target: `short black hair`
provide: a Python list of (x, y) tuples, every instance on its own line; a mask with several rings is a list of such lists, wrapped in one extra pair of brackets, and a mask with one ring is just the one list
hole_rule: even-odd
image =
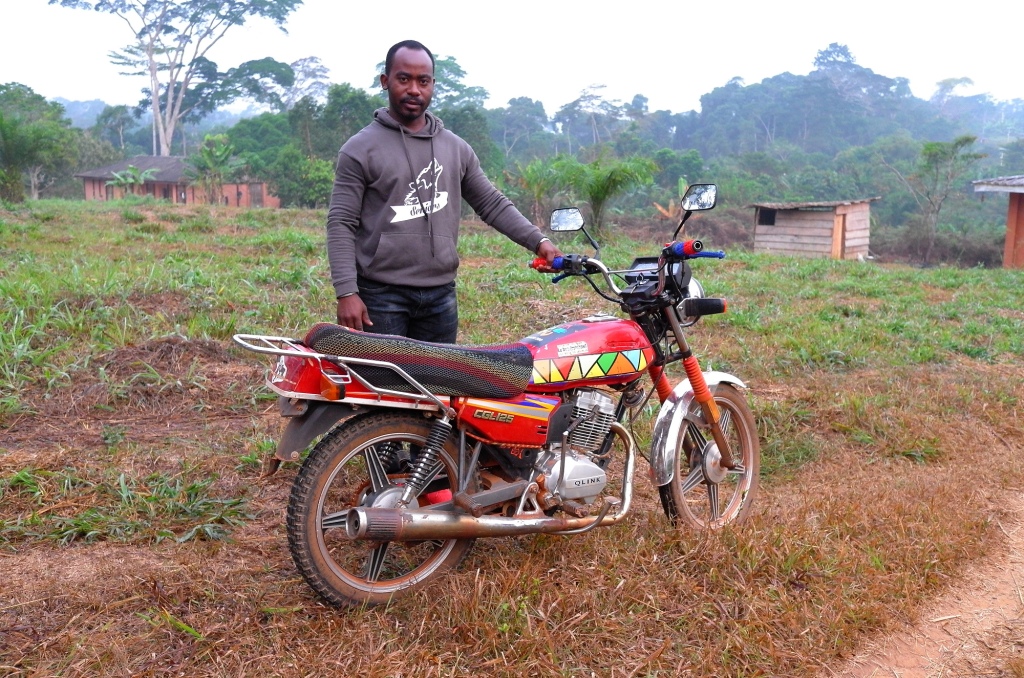
[(430, 58), (432, 63), (432, 69), (435, 65), (435, 61), (434, 56), (428, 48), (420, 42), (413, 40), (405, 40), (395, 44), (388, 50), (385, 61), (385, 75), (390, 75), (394, 57), (398, 50), (402, 48), (406, 48), (416, 50), (420, 50), (426, 52)]

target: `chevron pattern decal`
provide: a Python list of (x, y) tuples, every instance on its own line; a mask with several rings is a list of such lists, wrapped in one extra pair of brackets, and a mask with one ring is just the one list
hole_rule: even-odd
[(534, 360), (532, 383), (537, 384), (559, 383), (635, 373), (645, 370), (648, 365), (648, 357), (642, 349), (551, 359)]

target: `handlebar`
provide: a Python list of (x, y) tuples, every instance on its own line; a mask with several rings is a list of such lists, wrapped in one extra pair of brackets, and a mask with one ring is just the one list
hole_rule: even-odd
[[(562, 272), (552, 278), (552, 283), (557, 283), (569, 276), (592, 273), (601, 273), (611, 291), (617, 295), (621, 295), (621, 291), (612, 278), (612, 273), (624, 273), (620, 271), (611, 271), (600, 260), (583, 255), (570, 254), (555, 257), (549, 268)], [(674, 242), (666, 245), (661, 254), (662, 262), (702, 258), (725, 258), (725, 251), (704, 251), (702, 242), (698, 240), (688, 240), (681, 242)], [(530, 264), (531, 268), (537, 269), (548, 266), (547, 259), (538, 256)], [(658, 270), (659, 282), (658, 289), (659, 293), (665, 286), (665, 266), (660, 264)]]
[(725, 258), (725, 251), (704, 251), (702, 242), (698, 240), (688, 240), (681, 242), (675, 242), (667, 244), (663, 251), (663, 255), (670, 259), (679, 259), (714, 258), (721, 259)]

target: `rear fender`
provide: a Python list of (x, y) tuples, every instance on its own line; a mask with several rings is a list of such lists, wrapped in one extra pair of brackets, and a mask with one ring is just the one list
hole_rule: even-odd
[[(694, 401), (694, 394), (688, 380), (684, 380), (677, 384), (669, 398), (663, 403), (654, 425), (650, 454), (652, 477), (655, 486), (664, 486), (673, 480), (675, 469), (675, 459), (685, 433), (687, 415), (702, 421), (703, 416), (699, 409), (691, 407)], [(738, 378), (728, 373), (713, 371), (704, 372), (705, 381), (712, 393), (719, 383), (726, 383), (745, 389), (746, 385)]]
[(281, 461), (297, 461), (301, 453), (314, 439), (330, 430), (338, 422), (356, 415), (361, 409), (344, 403), (329, 402), (279, 397), (279, 404), (282, 416), (289, 418), (278, 444), (274, 458)]

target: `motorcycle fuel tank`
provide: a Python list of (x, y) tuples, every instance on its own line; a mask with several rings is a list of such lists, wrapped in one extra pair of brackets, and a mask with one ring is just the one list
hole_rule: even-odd
[(633, 380), (648, 367), (656, 354), (641, 327), (631, 320), (601, 314), (576, 321), (565, 323), (533, 334), (521, 340), (533, 352), (534, 364), (529, 392), (554, 392), (577, 386), (626, 383)]

